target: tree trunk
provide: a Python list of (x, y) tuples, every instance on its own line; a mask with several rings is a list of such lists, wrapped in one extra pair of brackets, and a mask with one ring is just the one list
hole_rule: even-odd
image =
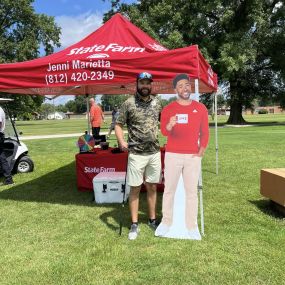
[(235, 100), (231, 103), (230, 108), (230, 115), (228, 119), (227, 124), (234, 124), (241, 125), (246, 124), (246, 122), (243, 117), (242, 114), (242, 104), (239, 102)]

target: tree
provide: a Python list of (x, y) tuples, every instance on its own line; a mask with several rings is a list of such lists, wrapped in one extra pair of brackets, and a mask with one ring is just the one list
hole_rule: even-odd
[[(16, 62), (30, 60), (38, 57), (40, 53), (40, 46), (44, 49), (46, 55), (51, 54), (54, 50), (55, 46), (59, 47), (60, 28), (54, 23), (54, 18), (43, 14), (36, 14), (32, 5), (34, 1), (30, 0), (19, 0), (15, 1), (7, 0), (0, 0), (0, 63)], [(45, 97), (22, 95), (12, 95), (6, 94), (2, 97), (9, 97), (14, 99), (14, 101), (11, 105), (11, 109), (15, 114), (19, 115), (33, 111), (38, 111)]]
[(274, 0), (232, 1), (215, 0), (211, 1), (185, 0), (142, 0), (136, 4), (122, 4), (117, 0), (113, 4), (112, 10), (105, 15), (105, 21), (117, 11), (127, 14), (132, 22), (170, 49), (184, 47), (193, 44), (198, 44), (203, 54), (218, 74), (220, 84), (229, 84), (228, 100), (231, 110), (228, 123), (237, 124), (245, 123), (242, 114), (243, 107), (249, 108), (255, 98), (269, 97), (285, 105), (284, 95), (285, 91), (285, 9), (283, 1)]
[(44, 103), (44, 105), (43, 103), (39, 109), (39, 113), (45, 118), (47, 118), (49, 114), (54, 113), (55, 111), (54, 105), (49, 103)]
[(68, 109), (65, 105), (61, 104), (57, 106), (56, 105), (56, 110), (60, 112), (66, 113), (68, 110)]
[(74, 98), (76, 108), (75, 111), (76, 113), (81, 114), (86, 112), (87, 110), (87, 100), (86, 96), (75, 96), (75, 100)]
[(74, 100), (71, 100), (67, 102), (64, 106), (66, 111), (72, 112), (74, 113), (81, 114), (87, 112), (87, 99), (88, 101), (91, 97), (96, 98), (96, 96), (93, 96), (91, 95), (87, 97), (85, 96), (75, 96)]
[(173, 96), (167, 99), (163, 98), (160, 97), (160, 100), (163, 107), (167, 106), (169, 104), (172, 102), (177, 100), (177, 96)]
[(69, 100), (71, 101), (66, 102), (65, 107), (66, 107), (68, 112), (71, 112), (76, 113), (76, 104), (74, 100)]
[[(200, 97), (200, 101), (206, 106), (209, 111), (210, 109), (213, 115), (213, 106), (214, 96), (209, 96), (209, 94), (202, 94)], [(218, 93), (217, 96), (217, 109), (225, 107), (227, 104), (225, 97), (222, 94)]]
[(0, 97), (13, 99), (15, 100), (10, 103), (9, 104), (9, 108), (13, 116), (19, 118), (19, 119), (24, 118), (32, 117), (31, 113), (34, 112), (38, 112), (40, 111), (40, 107), (44, 99), (43, 100), (44, 97), (37, 96), (33, 95), (29, 96), (30, 95), (16, 95), (14, 94), (12, 95), (4, 93)]
[(101, 98), (102, 105), (105, 111), (107, 109), (112, 110), (115, 104), (116, 105), (120, 107), (120, 106), (128, 97), (128, 95), (103, 95)]

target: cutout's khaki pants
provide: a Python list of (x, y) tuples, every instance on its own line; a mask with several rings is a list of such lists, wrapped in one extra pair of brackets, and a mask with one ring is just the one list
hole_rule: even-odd
[(165, 185), (163, 197), (162, 208), (162, 215), (163, 213), (162, 223), (169, 226), (172, 224), (173, 214), (173, 210), (174, 198), (178, 182), (181, 174), (182, 174), (185, 192), (185, 220), (186, 226), (189, 230), (197, 227), (198, 203), (198, 199), (197, 188), (199, 176), (201, 168), (201, 157), (195, 156), (192, 154), (184, 154), (165, 152), (165, 168), (164, 173)]

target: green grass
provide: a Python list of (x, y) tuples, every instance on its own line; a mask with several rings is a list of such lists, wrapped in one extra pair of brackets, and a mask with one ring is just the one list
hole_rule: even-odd
[[(285, 223), (284, 217), (274, 210), (266, 199), (262, 198), (259, 192), (260, 169), (269, 168), (284, 167), (284, 152), (285, 130), (284, 125), (271, 125), (240, 128), (219, 128), (219, 175), (215, 174), (214, 130), (212, 128), (210, 145), (203, 160), (203, 178), (205, 226), (205, 236), (201, 242), (196, 241), (155, 238), (152, 231), (146, 225), (147, 218), (146, 195), (142, 192), (140, 208), (141, 234), (136, 241), (127, 241), (129, 221), (128, 207), (124, 208), (123, 236), (118, 236), (118, 225), (120, 217), (121, 206), (113, 204), (97, 206), (92, 200), (92, 193), (78, 192), (76, 188), (76, 178), (74, 157), (78, 150), (74, 138), (27, 141), (31, 156), (35, 162), (35, 172), (14, 176), (15, 185), (0, 188), (0, 261), (1, 267), (0, 284), (30, 285), (49, 284), (222, 284), (283, 284), (285, 263), (284, 253)], [(47, 124), (38, 129), (39, 134), (45, 132), (44, 127), (50, 129), (55, 128)], [(161, 192), (158, 201), (158, 209), (161, 209)], [(30, 122), (31, 129), (39, 124), (38, 123)], [(70, 132), (76, 132), (70, 124)], [(166, 139), (161, 138), (162, 145)], [(116, 142), (113, 135), (112, 143)]]
[[(23, 132), (23, 136), (38, 135), (63, 134), (76, 133), (80, 133), (85, 131), (88, 127), (87, 120), (83, 119), (69, 119), (64, 120), (49, 120), (27, 121), (17, 121), (16, 124), (18, 130)], [(244, 116), (245, 120), (250, 124), (280, 124), (285, 124), (285, 114), (279, 114), (273, 115), (268, 114), (264, 115), (248, 115)], [(108, 131), (111, 119), (110, 117), (106, 117), (106, 123), (101, 127), (102, 132)], [(218, 116), (218, 124), (223, 125), (226, 123), (228, 116)], [(210, 119), (210, 124), (213, 125), (214, 121)]]
[[(275, 123), (281, 124), (285, 124), (285, 114), (283, 113), (279, 114), (263, 114), (247, 115), (243, 115), (243, 117), (249, 125), (250, 124), (277, 124)], [(228, 119), (228, 116), (224, 115), (219, 115), (218, 118), (218, 124), (221, 125), (227, 124), (226, 123)], [(211, 119), (211, 117), (209, 117), (210, 118), (209, 120), (210, 124), (214, 125), (214, 120)]]
[[(22, 132), (23, 136), (38, 135), (64, 134), (79, 133), (84, 133), (84, 131), (88, 129), (88, 125), (87, 120), (83, 119), (66, 119), (64, 120), (48, 120), (26, 121), (17, 121), (16, 126), (17, 130)], [(107, 118), (100, 131), (108, 131), (110, 124), (110, 120), (111, 119)]]

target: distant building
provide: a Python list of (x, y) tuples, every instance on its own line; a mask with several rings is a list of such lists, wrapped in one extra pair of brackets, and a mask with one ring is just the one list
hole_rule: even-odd
[(43, 115), (42, 115), (39, 113), (34, 111), (34, 112), (31, 113), (33, 117), (34, 120), (42, 120), (44, 118)]
[(284, 108), (283, 110), (280, 106), (266, 106), (262, 107), (257, 107), (254, 109), (246, 109), (244, 112), (245, 115), (254, 114), (264, 113), (261, 111), (265, 110), (268, 114), (278, 114), (283, 113), (285, 112)]
[(222, 106), (221, 108), (217, 108), (217, 115), (225, 115), (229, 116), (230, 114), (230, 108), (226, 106)]
[(85, 113), (80, 114), (72, 112), (66, 112), (66, 118), (69, 119), (85, 119), (86, 121), (87, 117), (87, 114)]
[(73, 115), (74, 117), (74, 112), (69, 112), (68, 110), (65, 114), (67, 119), (70, 119)]
[(52, 120), (56, 119), (57, 120), (61, 120), (66, 118), (66, 115), (62, 112), (56, 112), (58, 111), (48, 114), (47, 118), (48, 120)]
[[(81, 114), (76, 113), (72, 112), (69, 112), (69, 111), (65, 113), (67, 119), (83, 119), (87, 120), (88, 119), (87, 112), (85, 112)], [(111, 117), (112, 113), (112, 111), (104, 111), (105, 118), (106, 117)]]

